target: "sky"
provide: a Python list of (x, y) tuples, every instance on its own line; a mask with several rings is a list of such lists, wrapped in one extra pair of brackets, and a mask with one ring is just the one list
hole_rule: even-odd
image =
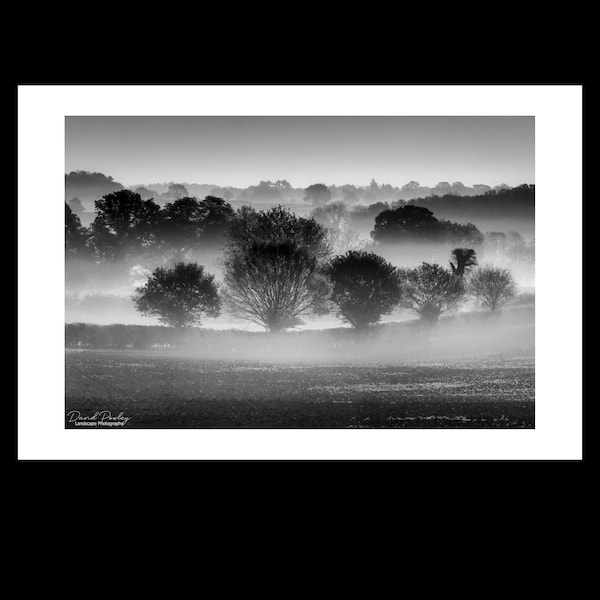
[(287, 180), (295, 187), (305, 187), (314, 183), (367, 185), (371, 180), (401, 186), (413, 180), (425, 186), (433, 186), (441, 181), (492, 185), (534, 183), (534, 117), (397, 117), (250, 117), (129, 117), (66, 117), (66, 172), (77, 170), (101, 172), (126, 186), (160, 182), (198, 183), (238, 187), (254, 186), (261, 180)]

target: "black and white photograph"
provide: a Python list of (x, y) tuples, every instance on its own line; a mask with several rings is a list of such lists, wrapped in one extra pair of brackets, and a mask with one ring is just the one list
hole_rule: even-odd
[(272, 116), (108, 117), (67, 116), (65, 120), (66, 427), (195, 428), (535, 428), (535, 117)]
[[(581, 129), (577, 86), (388, 86), (255, 86), (74, 86), (25, 87), (20, 105), (31, 121), (20, 120), (20, 140), (34, 157), (44, 154), (31, 140), (57, 148), (45, 170), (59, 194), (44, 195), (44, 178), (20, 175), (19, 222), (35, 220), (27, 235), (43, 229), (55, 239), (45, 257), (40, 241), (23, 248), (24, 261), (38, 260), (36, 311), (25, 311), (40, 358), (52, 342), (52, 406), (38, 397), (20, 409), (20, 430), (26, 438), (51, 426), (60, 456), (79, 446), (82, 457), (275, 459), (290, 458), (499, 458), (520, 452), (531, 458), (546, 451), (574, 455), (578, 433), (551, 447), (549, 429), (562, 422), (576, 426), (581, 409), (577, 371), (581, 281), (575, 257), (582, 203), (579, 177)], [(22, 385), (43, 391), (45, 362), (25, 357), (40, 369)], [(147, 441), (133, 448), (133, 430), (147, 430)], [(33, 127), (36, 120), (49, 122), (46, 138)], [(49, 337), (32, 330), (43, 321)], [(20, 298), (32, 305), (32, 296), (20, 290)], [(549, 304), (560, 303), (560, 319)], [(44, 206), (30, 198), (44, 196)]]

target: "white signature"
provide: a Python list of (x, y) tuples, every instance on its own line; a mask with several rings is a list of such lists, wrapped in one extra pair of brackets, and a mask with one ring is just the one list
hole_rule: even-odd
[(67, 413), (68, 421), (69, 423), (73, 423), (77, 426), (89, 426), (93, 427), (102, 426), (115, 427), (113, 426), (121, 427), (125, 426), (130, 419), (130, 417), (126, 417), (122, 411), (118, 415), (113, 416), (111, 411), (105, 410), (96, 412), (90, 416), (82, 416), (80, 411), (72, 410)]

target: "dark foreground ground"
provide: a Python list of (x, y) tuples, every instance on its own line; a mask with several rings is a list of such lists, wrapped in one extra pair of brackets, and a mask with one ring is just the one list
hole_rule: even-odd
[(83, 428), (160, 428), (534, 428), (534, 363), (532, 355), (500, 355), (440, 362), (389, 364), (271, 364), (263, 362), (211, 360), (188, 357), (166, 352), (123, 350), (66, 350), (66, 427)]

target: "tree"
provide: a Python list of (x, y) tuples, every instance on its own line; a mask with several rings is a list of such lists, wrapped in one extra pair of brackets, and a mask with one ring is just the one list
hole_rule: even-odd
[[(477, 265), (476, 252), (474, 249), (464, 248), (456, 248), (452, 250), (451, 255), (450, 265), (453, 273), (459, 277), (463, 277), (466, 271)], [(453, 258), (454, 264), (452, 261)]]
[(144, 286), (137, 288), (134, 298), (136, 309), (146, 316), (156, 316), (161, 322), (179, 329), (188, 326), (199, 324), (203, 316), (216, 317), (220, 314), (221, 303), (217, 286), (214, 282), (214, 276), (204, 273), (204, 267), (194, 263), (187, 263), (179, 262), (172, 269), (160, 268), (155, 269)]
[(323, 227), (313, 218), (304, 218), (279, 205), (264, 211), (256, 211), (253, 207), (244, 205), (236, 213), (234, 219), (230, 222), (227, 233), (227, 243), (226, 252), (241, 250), (255, 242), (268, 241), (280, 242), (291, 240), (298, 246), (306, 249), (321, 263), (330, 257), (326, 241), (326, 233)]
[(455, 306), (465, 297), (465, 286), (462, 278), (456, 277), (448, 270), (439, 265), (423, 262), (421, 266), (411, 269), (404, 269), (400, 271), (400, 275), (402, 299), (402, 304), (416, 312), (426, 323), (435, 324), (442, 313)]
[(292, 189), (292, 187), (290, 183), (286, 180), (277, 180), (274, 185), (279, 189), (282, 191), (288, 191)]
[(218, 186), (210, 189), (209, 195), (221, 198), (228, 202), (234, 199), (237, 193), (230, 187), (222, 187)]
[(73, 171), (65, 175), (65, 198), (79, 197), (82, 201), (87, 203), (117, 190), (123, 189), (123, 185), (114, 181), (112, 177), (99, 173), (95, 173), (83, 171)]
[(170, 247), (179, 251), (184, 251), (198, 244), (202, 230), (202, 219), (203, 215), (198, 200), (192, 197), (184, 197), (172, 202), (167, 203), (161, 212), (161, 216), (158, 234), (161, 241), (166, 243)]
[(237, 214), (229, 230), (224, 265), (225, 298), (230, 311), (237, 317), (248, 320), (274, 332), (301, 324), (301, 317), (307, 314), (323, 312), (328, 289), (327, 281), (321, 272), (322, 263), (327, 255), (326, 236), (324, 229), (313, 219), (305, 219), (277, 205), (267, 211), (258, 212), (245, 206)]
[(381, 243), (396, 243), (410, 241), (441, 243), (469, 243), (478, 244), (483, 241), (483, 234), (471, 223), (456, 223), (446, 220), (437, 219), (428, 208), (411, 204), (407, 204), (393, 209), (384, 210), (375, 217), (375, 225), (371, 235), (374, 241)]
[(80, 215), (84, 212), (85, 212), (85, 209), (80, 200), (79, 197), (75, 196), (68, 203), (69, 206), (72, 212), (79, 216)]
[(92, 240), (99, 257), (112, 260), (122, 258), (131, 253), (139, 252), (156, 241), (156, 231), (160, 216), (160, 207), (151, 200), (142, 200), (141, 195), (125, 189), (106, 195), (95, 203), (97, 215), (92, 225)]
[(439, 219), (441, 231), (439, 242), (448, 242), (454, 244), (468, 244), (479, 245), (484, 242), (484, 236), (473, 223), (456, 223), (446, 220)]
[(350, 185), (345, 185), (340, 188), (342, 192), (342, 201), (346, 204), (358, 204), (359, 200), (357, 191), (355, 187)]
[(88, 233), (86, 228), (82, 227), (79, 217), (74, 213), (69, 205), (65, 203), (65, 245), (66, 255), (69, 256), (80, 255), (88, 250), (86, 244), (88, 237)]
[(331, 200), (331, 196), (329, 188), (324, 184), (318, 183), (308, 186), (305, 190), (304, 201), (312, 203), (315, 206), (323, 205), (327, 203)]
[(439, 221), (428, 208), (411, 205), (407, 205), (391, 210), (384, 210), (375, 217), (375, 225), (371, 235), (375, 242), (396, 242), (411, 239), (418, 239), (424, 241), (430, 241), (435, 239), (439, 236), (440, 230)]
[(335, 257), (325, 271), (332, 284), (330, 300), (336, 306), (338, 316), (342, 318), (358, 329), (365, 329), (369, 324), (378, 322), (382, 315), (390, 313), (398, 303), (401, 297), (397, 269), (383, 258), (375, 254), (362, 251), (349, 251), (345, 255)]
[(493, 312), (498, 310), (511, 298), (516, 294), (516, 285), (510, 271), (506, 269), (497, 268), (489, 265), (486, 265), (477, 269), (471, 276), (469, 282), (468, 291), (485, 306)]
[(281, 184), (281, 182), (274, 183), (270, 181), (260, 181), (258, 185), (254, 186), (249, 186), (241, 195), (242, 200), (273, 202), (271, 203), (281, 202), (282, 198), (282, 192), (284, 189)]
[(161, 213), (160, 223), (157, 234), (161, 241), (165, 242), (172, 248), (181, 252), (191, 249), (205, 243), (212, 244), (221, 241), (228, 226), (235, 214), (231, 206), (221, 198), (208, 196), (200, 201), (193, 197), (184, 197), (166, 204)]
[(182, 198), (189, 197), (189, 193), (187, 189), (183, 184), (174, 183), (169, 185), (167, 191), (165, 195), (169, 197), (173, 200), (178, 200)]
[(199, 213), (202, 232), (202, 241), (213, 243), (223, 241), (224, 235), (230, 223), (234, 217), (235, 213), (231, 205), (221, 198), (213, 196), (208, 196), (199, 202)]
[(143, 186), (138, 186), (134, 191), (140, 195), (143, 200), (158, 198), (161, 195), (157, 191), (147, 188)]
[(360, 238), (359, 234), (350, 228), (350, 213), (344, 203), (339, 201), (330, 203), (326, 205), (317, 207), (312, 211), (311, 215), (315, 220), (326, 228), (327, 234), (327, 242), (332, 254), (339, 255), (351, 250), (358, 250), (363, 248), (365, 244)]

